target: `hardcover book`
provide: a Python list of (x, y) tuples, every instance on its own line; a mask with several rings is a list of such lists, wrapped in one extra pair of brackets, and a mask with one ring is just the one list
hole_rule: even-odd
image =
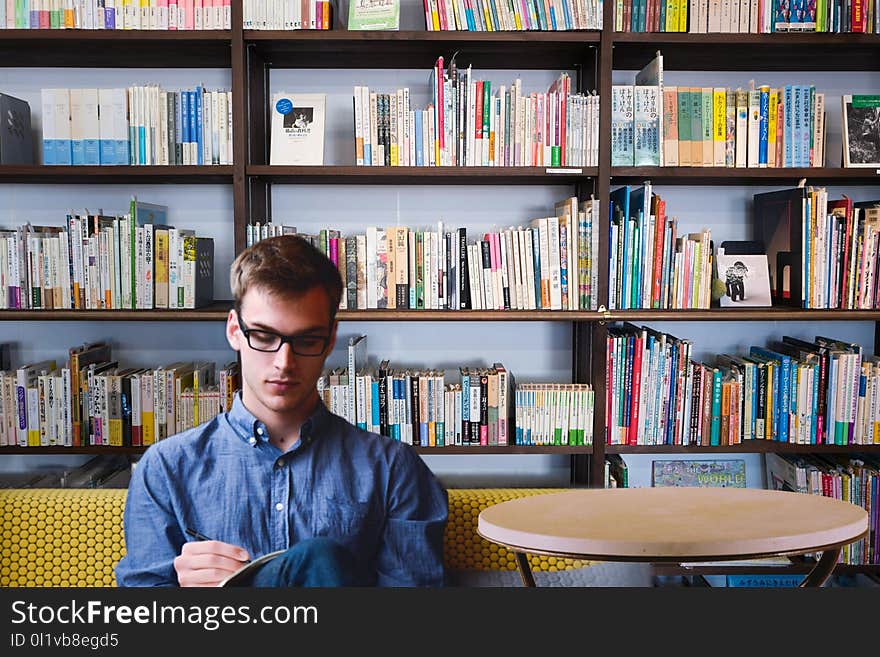
[(739, 459), (731, 460), (654, 460), (652, 466), (652, 486), (657, 487), (723, 487), (746, 488), (745, 460)]
[(843, 167), (880, 167), (880, 95), (844, 95), (842, 99), (843, 121), (842, 135), (843, 139)]
[(34, 158), (31, 127), (31, 116), (29, 103), (0, 92), (0, 164), (7, 165), (29, 165), (34, 164)]
[(270, 165), (323, 165), (326, 94), (297, 94), (277, 93), (273, 95), (272, 108)]

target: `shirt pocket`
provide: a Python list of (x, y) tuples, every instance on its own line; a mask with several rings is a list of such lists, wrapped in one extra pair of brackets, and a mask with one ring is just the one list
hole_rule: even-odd
[(315, 502), (310, 520), (310, 528), (315, 537), (319, 536), (335, 539), (343, 543), (362, 545), (378, 535), (379, 527), (379, 521), (371, 509), (369, 504), (347, 500), (343, 501), (331, 498), (325, 498)]

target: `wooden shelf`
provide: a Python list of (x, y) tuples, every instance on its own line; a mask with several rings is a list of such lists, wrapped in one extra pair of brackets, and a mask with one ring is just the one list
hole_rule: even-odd
[(528, 184), (571, 184), (597, 175), (598, 169), (589, 167), (381, 167), (357, 166), (281, 166), (251, 165), (246, 168), (247, 175), (275, 183), (394, 185), (438, 185), (453, 184), (457, 185)]
[(702, 454), (725, 453), (851, 453), (859, 452), (870, 453), (880, 453), (880, 444), (868, 445), (800, 445), (763, 440), (750, 440), (738, 445), (698, 446), (658, 445), (653, 446), (641, 445), (636, 446), (626, 445), (604, 445), (605, 454)]
[(225, 321), (232, 304), (232, 301), (218, 301), (205, 308), (184, 310), (0, 310), (0, 322), (5, 321), (137, 321), (141, 322), (150, 321)]
[[(425, 447), (415, 447), (416, 451), (421, 454), (439, 455), (446, 454), (451, 455), (524, 454), (592, 454), (592, 446), (586, 446), (489, 446)], [(99, 454), (139, 454), (144, 452), (147, 447), (117, 447), (99, 446), (71, 447), (53, 446), (51, 447), (0, 447), (0, 454), (37, 455), (64, 454), (68, 455)]]
[(809, 184), (838, 184), (871, 185), (880, 183), (880, 169), (858, 168), (738, 168), (716, 167), (611, 167), (612, 184), (639, 184), (648, 179), (654, 184), (675, 185), (782, 185), (795, 186), (800, 179), (806, 178)]
[(0, 454), (19, 455), (50, 455), (54, 454), (75, 455), (108, 455), (141, 454), (146, 450), (146, 447), (120, 447), (98, 446), (72, 447), (55, 446), (47, 447), (4, 447), (0, 447)]
[(232, 182), (233, 166), (57, 166), (35, 165), (30, 166), (2, 165), (0, 169), (0, 183), (59, 184), (78, 184), (82, 183), (105, 184), (129, 184), (134, 183), (149, 184), (166, 183), (189, 184), (228, 184)]
[(440, 447), (415, 447), (416, 453), (427, 455), (459, 455), (466, 454), (475, 455), (498, 454), (592, 454), (592, 445), (578, 446), (543, 446), (535, 445), (533, 446), (462, 446)]
[(0, 67), (98, 67), (102, 68), (149, 67), (179, 68), (183, 67), (204, 68), (230, 68), (232, 31), (59, 30), (3, 30), (0, 40)]
[[(814, 566), (813, 562), (804, 561), (785, 566), (732, 566), (714, 565), (685, 567), (678, 564), (652, 564), (652, 569), (655, 575), (664, 576), (715, 575), (747, 575), (770, 574), (781, 575), (802, 574), (806, 575)], [(834, 570), (834, 574), (880, 574), (880, 565), (856, 565), (838, 564)]]
[(377, 309), (373, 310), (343, 310), (338, 312), (337, 317), (344, 321), (513, 321), (603, 321), (603, 314), (593, 311), (560, 311), (538, 310), (489, 310), (485, 311), (463, 310), (414, 310)]
[(329, 31), (244, 31), (246, 44), (253, 44), (273, 68), (403, 68), (430, 69), (441, 54), (447, 62), (456, 52), (456, 62), (462, 68), (472, 65), (480, 69), (546, 69), (569, 70), (582, 66), (596, 51), (600, 36), (599, 32), (492, 32), (358, 31), (333, 30)]
[(837, 310), (807, 309), (781, 306), (734, 309), (735, 308), (720, 308), (685, 310), (655, 310), (645, 309), (623, 310), (613, 310), (603, 314), (606, 321), (784, 321), (880, 321), (880, 310)]
[(615, 70), (639, 70), (653, 58), (657, 50), (662, 51), (665, 70), (786, 71), (880, 71), (880, 36), (873, 34), (776, 33), (766, 34), (618, 33), (614, 33), (613, 66)]

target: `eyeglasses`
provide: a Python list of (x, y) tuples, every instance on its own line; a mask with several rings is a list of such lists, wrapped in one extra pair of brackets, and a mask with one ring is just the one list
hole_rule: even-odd
[(292, 352), (297, 355), (309, 357), (321, 356), (329, 345), (330, 335), (298, 335), (288, 336), (265, 330), (247, 328), (239, 314), (238, 319), (239, 326), (251, 349), (262, 352), (272, 353), (279, 351), (284, 343), (289, 344)]

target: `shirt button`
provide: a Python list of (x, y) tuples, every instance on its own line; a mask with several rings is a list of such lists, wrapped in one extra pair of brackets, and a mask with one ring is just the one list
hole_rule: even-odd
[(285, 508), (284, 507), (282, 503), (278, 503), (274, 506), (277, 511), (281, 511)]
[(285, 464), (283, 459), (281, 459), (276, 462), (276, 468), (281, 469), (284, 465)]
[(264, 430), (260, 427), (261, 428), (257, 428), (256, 432), (259, 436), (263, 436), (264, 432)]
[(250, 437), (248, 442), (249, 442), (250, 445), (253, 446), (257, 443), (256, 438), (252, 437)]

